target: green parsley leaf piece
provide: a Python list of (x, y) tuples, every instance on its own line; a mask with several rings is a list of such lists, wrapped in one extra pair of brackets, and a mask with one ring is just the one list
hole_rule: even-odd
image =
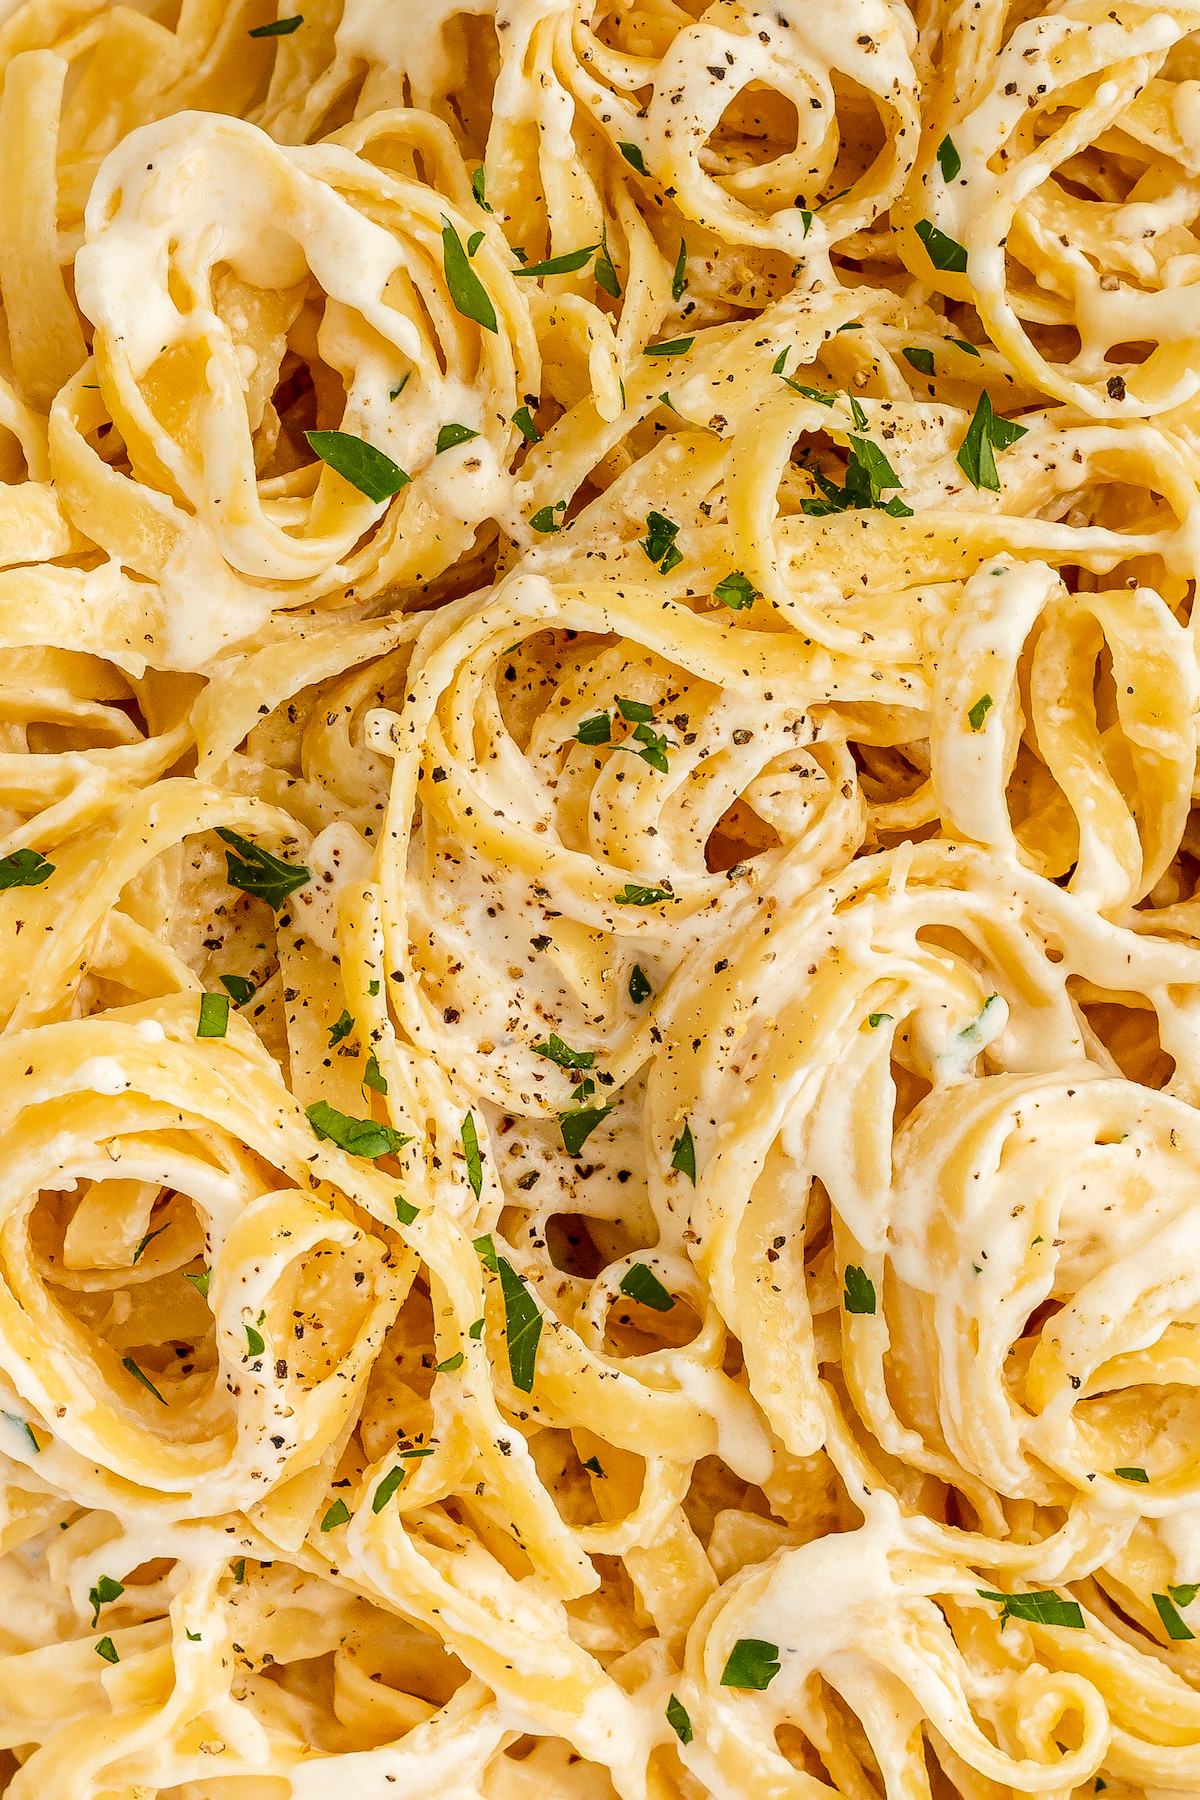
[(0, 859), (0, 892), (15, 887), (31, 887), (43, 885), (55, 871), (55, 866), (38, 852), (28, 848), (22, 848)]
[(225, 827), (217, 827), (217, 834), (229, 848), (226, 852), (228, 884), (250, 895), (264, 900), (277, 912), (291, 893), (311, 880), (312, 872), (306, 867), (276, 858), (256, 843)]
[(1149, 1477), (1145, 1469), (1136, 1466), (1114, 1468), (1113, 1473), (1115, 1477), (1134, 1483), (1149, 1484)]
[(781, 351), (772, 365), (771, 373), (778, 375), (782, 375), (786, 367), (787, 360), (793, 346), (789, 346)]
[(861, 321), (848, 321), (838, 327), (835, 335), (848, 331), (861, 330), (864, 328)]
[(572, 273), (582, 268), (601, 247), (598, 242), (584, 248), (514, 270), (513, 274), (519, 278), (534, 277)]
[(391, 1469), (377, 1485), (372, 1501), (372, 1510), (374, 1514), (380, 1513), (404, 1481), (407, 1471), (402, 1465), (398, 1464)]
[(19, 1433), (23, 1434), (33, 1454), (39, 1454), (42, 1448), (30, 1424), (18, 1415), (4, 1411), (3, 1416)]
[(831, 409), (835, 403), (837, 396), (819, 389), (799, 383), (785, 375), (784, 379), (788, 386), (807, 399), (814, 401)]
[(645, 1263), (634, 1263), (626, 1272), (619, 1285), (619, 1293), (660, 1312), (672, 1310), (675, 1304), (674, 1296), (660, 1283)]
[(688, 285), (686, 272), (687, 268), (688, 253), (686, 241), (681, 238), (679, 251), (673, 274), (671, 286), (671, 294), (673, 302), (678, 302), (681, 298)]
[(329, 1139), (350, 1154), (374, 1160), (386, 1154), (394, 1154), (412, 1138), (371, 1119), (359, 1119), (339, 1112), (323, 1100), (305, 1108), (312, 1129), (319, 1140)]
[(947, 340), (953, 345), (962, 351), (978, 359), (981, 357), (981, 352), (977, 347), (966, 340), (955, 338)]
[(684, 354), (691, 349), (694, 342), (694, 337), (688, 336), (665, 341), (652, 345), (648, 345), (643, 348), (642, 354), (649, 357), (664, 357)]
[(102, 1574), (95, 1585), (89, 1591), (89, 1602), (93, 1605), (92, 1629), (96, 1627), (101, 1608), (119, 1598), (125, 1591), (125, 1585), (119, 1581)]
[(185, 1628), (185, 1636), (189, 1642), (198, 1642), (202, 1641), (202, 1633), (193, 1633)]
[(452, 422), (441, 427), (436, 441), (435, 454), (440, 454), (447, 450), (478, 437), (479, 433), (459, 423)]
[(469, 236), (467, 243), (467, 252), (468, 258), (473, 258), (480, 245), (484, 241), (485, 234), (482, 230), (478, 230)]
[(473, 1241), (473, 1247), (486, 1268), (497, 1275), (499, 1271), (499, 1260), (491, 1234), (485, 1234)]
[(802, 236), (805, 238), (809, 235), (812, 226), (814, 214), (811, 209), (803, 208), (799, 208), (800, 216), (803, 228)]
[[(638, 541), (648, 558), (655, 564), (660, 563), (670, 550), (680, 527), (661, 513), (652, 511), (646, 515), (647, 537)], [(653, 718), (653, 709), (645, 716)]]
[(981, 396), (955, 460), (975, 488), (999, 492), (1001, 486), (994, 458), (990, 428), (993, 416), (990, 398), (985, 391)]
[(121, 1660), (110, 1636), (104, 1636), (94, 1647), (97, 1655), (110, 1664), (117, 1664)]
[(739, 1639), (732, 1648), (721, 1677), (721, 1686), (760, 1691), (766, 1689), (780, 1670), (781, 1664), (778, 1658), (778, 1646), (759, 1639)]
[[(670, 744), (664, 733), (656, 733), (649, 724), (639, 724), (632, 735), (632, 740), (644, 746), (635, 753), (650, 766), (663, 773), (668, 773), (669, 767), (666, 751)], [(632, 744), (628, 742), (619, 747), (626, 750), (632, 750)], [(670, 564), (665, 559), (662, 567), (665, 571)]]
[(590, 1471), (599, 1477), (603, 1478), (604, 1472), (596, 1456), (593, 1456), (583, 1462), (582, 1466)]
[(530, 525), (537, 531), (544, 534), (556, 533), (561, 529), (562, 521), (555, 518), (554, 514), (565, 510), (565, 502), (559, 502), (539, 508), (530, 518)]
[(234, 1563), (234, 1575), (235, 1583), (239, 1585), (244, 1584), (245, 1578), (246, 1562), (246, 1558), (242, 1557)]
[(410, 368), (404, 375), (396, 387), (389, 391), (389, 399), (395, 401), (403, 391), (411, 377), (412, 371)]
[(377, 997), (380, 991), (380, 981), (377, 979), (370, 982), (368, 988), (368, 992), (371, 997)]
[(672, 1146), (671, 1167), (687, 1176), (694, 1189), (696, 1185), (696, 1172), (695, 1149), (689, 1122), (685, 1122), (683, 1130)]
[(288, 36), (295, 32), (304, 22), (303, 15), (296, 15), (285, 19), (273, 21), (256, 28), (250, 29), (248, 35), (254, 39)]
[(219, 979), (236, 1006), (240, 1007), (253, 998), (257, 990), (254, 984), (249, 979), (238, 976), (228, 976), (222, 975)]
[(683, 561), (683, 556), (677, 547), (672, 546), (667, 552), (659, 566), (659, 573), (668, 574)]
[(344, 1500), (339, 1497), (328, 1509), (321, 1520), (320, 1529), (322, 1533), (327, 1533), (338, 1526), (349, 1522), (351, 1514)]
[(867, 416), (858, 401), (852, 394), (848, 396), (853, 422), (858, 430), (863, 431), (869, 429), (869, 422)]
[(208, 1297), (211, 1272), (207, 1267), (198, 1272), (185, 1273), (184, 1278), (195, 1287), (196, 1291), (204, 1298)]
[[(617, 695), (616, 700), (618, 712), (625, 721), (631, 723), (647, 723), (654, 721), (654, 708), (652, 704), (639, 702)], [(677, 529), (658, 515), (650, 514), (647, 523), (653, 520), (670, 527), (672, 532)]]
[(985, 390), (981, 395), (956, 459), (958, 465), (974, 486), (1000, 492), (1000, 484), (993, 453), (994, 449), (1003, 450), (1026, 434), (1028, 428), (995, 416), (989, 396)]
[(576, 741), (582, 744), (594, 746), (611, 743), (611, 716), (607, 711), (581, 722), (576, 734)]
[(338, 1019), (329, 1030), (328, 1047), (332, 1048), (349, 1036), (354, 1027), (355, 1021), (344, 1008)]
[(480, 164), (472, 173), (471, 180), (472, 191), (477, 204), (486, 212), (490, 214), (493, 210), (485, 196), (486, 173), (484, 165)]
[(363, 439), (342, 431), (312, 430), (303, 434), (317, 457), (371, 501), (378, 504), (389, 500), (409, 483), (410, 477), (385, 453)]
[(1046, 1625), (1081, 1630), (1085, 1628), (1082, 1610), (1074, 1600), (1065, 1600), (1053, 1590), (1036, 1590), (1032, 1592), (1011, 1595), (979, 1589), (979, 1596), (1000, 1605), (1002, 1629), (1010, 1618)]
[(877, 1012), (868, 1015), (868, 1022), (871, 1028), (876, 1028), (885, 1021), (892, 1021), (893, 1015), (883, 1012)]
[(642, 906), (648, 906), (675, 899), (673, 895), (668, 889), (662, 887), (644, 886), (627, 882), (624, 888), (612, 897), (615, 903)]
[(693, 1741), (694, 1734), (689, 1715), (675, 1695), (671, 1693), (666, 1710), (667, 1720), (681, 1742), (686, 1745)]
[(1165, 1595), (1154, 1593), (1152, 1598), (1168, 1638), (1174, 1641), (1186, 1641), (1195, 1639), (1195, 1635), (1181, 1617), (1173, 1601)]
[(505, 1306), (509, 1366), (514, 1387), (527, 1394), (532, 1391), (538, 1346), (543, 1326), (542, 1315), (522, 1278), (505, 1257), (497, 1257), (497, 1264)]
[(262, 1356), (265, 1352), (265, 1342), (259, 1331), (248, 1325), (244, 1327), (247, 1340), (248, 1354), (252, 1357)]
[(631, 1002), (636, 1005), (641, 1005), (652, 995), (653, 989), (641, 965), (635, 964), (629, 978), (627, 991)]
[(152, 1240), (168, 1229), (169, 1223), (145, 1234), (139, 1242), (134, 1252), (131, 1266), (135, 1266)]
[(197, 1039), (223, 1039), (227, 1036), (230, 1002), (230, 995), (205, 992), (200, 998), (198, 1021), (196, 1035)]
[(861, 1267), (849, 1264), (845, 1271), (845, 1289), (843, 1297), (844, 1310), (849, 1314), (872, 1315), (876, 1314), (876, 1291), (873, 1283)]
[(972, 731), (978, 732), (982, 729), (987, 714), (994, 704), (992, 697), (988, 694), (984, 694), (968, 711), (967, 717)]
[(582, 1052), (573, 1050), (552, 1031), (548, 1040), (533, 1045), (533, 1052), (552, 1061), (559, 1067), (565, 1069), (581, 1069), (594, 1067), (595, 1051)]
[(967, 251), (963, 246), (943, 233), (928, 220), (922, 220), (915, 225), (916, 233), (923, 243), (930, 261), (935, 270), (946, 272), (963, 273), (967, 268)]
[(410, 1203), (401, 1195), (395, 1195), (394, 1204), (399, 1223), (406, 1225), (412, 1225), (418, 1217), (420, 1209)]
[(624, 158), (637, 173), (644, 176), (648, 175), (642, 151), (639, 146), (625, 142), (619, 142), (617, 148)]
[(464, 1359), (464, 1354), (460, 1351), (444, 1361), (435, 1365), (435, 1373), (454, 1372), (463, 1367)]
[(131, 1357), (124, 1357), (122, 1361), (122, 1366), (163, 1405), (167, 1404), (161, 1393), (137, 1365)]
[(480, 1197), (483, 1179), (482, 1159), (473, 1112), (468, 1111), (461, 1124), (461, 1139), (466, 1159), (468, 1179), (477, 1201)]
[(402, 1459), (413, 1459), (424, 1458), (435, 1454), (434, 1447), (424, 1447), (411, 1448), (400, 1452)]
[(468, 1335), (473, 1341), (477, 1341), (481, 1338), (485, 1322), (483, 1318), (478, 1318), (469, 1328)]
[(527, 444), (532, 445), (540, 441), (540, 436), (533, 422), (529, 406), (524, 405), (512, 415), (512, 423), (516, 425), (521, 432)]
[(1168, 1594), (1176, 1605), (1185, 1609), (1191, 1605), (1200, 1589), (1200, 1584), (1183, 1584), (1181, 1585), (1168, 1585)]
[(451, 221), (442, 215), (442, 228), (444, 273), (451, 300), (460, 314), (494, 333), (498, 332), (497, 318), (491, 299), (479, 278), (471, 266), (461, 241)]
[(752, 605), (758, 591), (741, 571), (733, 571), (713, 587), (713, 595), (726, 606), (732, 610), (742, 610)]
[(611, 259), (607, 244), (606, 230), (602, 228), (601, 243), (594, 266), (594, 277), (598, 286), (613, 298), (620, 298), (622, 292), (618, 276)]
[(937, 149), (936, 154), (943, 180), (948, 183), (954, 180), (961, 170), (961, 158), (949, 135), (943, 138)]
[(910, 347), (903, 349), (902, 354), (907, 362), (917, 371), (931, 378), (935, 373), (933, 352), (926, 348)]
[(376, 1055), (373, 1051), (368, 1059), (364, 1073), (362, 1086), (385, 1096), (389, 1093), (387, 1080), (380, 1070)]
[(883, 452), (870, 440), (847, 434), (859, 464), (866, 473), (871, 487), (872, 500), (877, 499), (880, 491), (885, 488), (899, 488), (902, 484)]
[(611, 1104), (601, 1108), (588, 1108), (559, 1114), (558, 1118), (564, 1149), (571, 1156), (577, 1156), (587, 1139), (615, 1107)]

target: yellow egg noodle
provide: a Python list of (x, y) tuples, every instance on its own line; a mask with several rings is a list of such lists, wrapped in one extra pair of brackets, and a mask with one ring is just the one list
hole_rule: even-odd
[(1200, 815), (1193, 815), (1200, 680), (1191, 621), (1200, 520), (1200, 4), (1130, 0), (463, 0), (145, 0), (0, 4), (0, 1221), (0, 1788), (14, 1800), (962, 1800), (1157, 1800), (1200, 1793)]

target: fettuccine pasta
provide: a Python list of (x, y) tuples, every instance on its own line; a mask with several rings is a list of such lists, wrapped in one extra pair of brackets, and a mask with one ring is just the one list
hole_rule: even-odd
[(1200, 1794), (1200, 673), (1192, 618), (1200, 551), (1200, 7), (1126, 0), (547, 0), (28, 1), (0, 13), (0, 1792), (28, 1800), (1144, 1800)]

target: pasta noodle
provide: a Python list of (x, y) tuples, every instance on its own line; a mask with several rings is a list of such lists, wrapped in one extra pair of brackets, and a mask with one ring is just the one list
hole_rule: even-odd
[(1192, 616), (1200, 548), (1200, 10), (1139, 0), (503, 0), (404, 6), (397, 0), (28, 0), (0, 12), (0, 1792), (26, 1800), (1009, 1800), (1166, 1800), (1200, 1793), (1200, 678)]

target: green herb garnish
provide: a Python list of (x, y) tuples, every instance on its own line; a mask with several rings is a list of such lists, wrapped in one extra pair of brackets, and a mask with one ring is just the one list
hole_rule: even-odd
[(683, 1130), (672, 1146), (671, 1167), (687, 1176), (694, 1189), (696, 1185), (696, 1170), (695, 1149), (689, 1122), (685, 1122)]
[(961, 169), (961, 158), (949, 135), (943, 138), (937, 149), (936, 154), (943, 179), (948, 183), (958, 175)]
[(350, 1154), (374, 1160), (386, 1154), (394, 1154), (412, 1139), (387, 1126), (370, 1119), (359, 1119), (342, 1113), (321, 1101), (306, 1108), (306, 1115), (317, 1138), (321, 1140), (329, 1139)]
[(943, 233), (928, 220), (922, 220), (915, 225), (915, 232), (921, 240), (935, 271), (961, 273), (967, 270), (967, 251), (963, 246)]
[(480, 1197), (483, 1179), (482, 1159), (473, 1112), (468, 1111), (461, 1124), (461, 1139), (466, 1160), (468, 1179), (477, 1201)]
[(248, 31), (250, 37), (256, 39), (288, 36), (295, 32), (304, 22), (303, 15), (296, 15), (285, 19), (273, 21)]
[(721, 1677), (721, 1686), (763, 1691), (780, 1671), (781, 1664), (778, 1658), (778, 1646), (760, 1639), (740, 1639), (733, 1645)]
[(587, 1139), (615, 1107), (611, 1104), (601, 1108), (587, 1108), (558, 1114), (558, 1118), (564, 1149), (571, 1156), (577, 1156)]
[(981, 395), (956, 459), (957, 463), (974, 487), (999, 492), (1001, 487), (993, 452), (1007, 448), (1027, 433), (1027, 428), (995, 415), (988, 392), (984, 391)]
[(672, 301), (678, 302), (681, 298), (688, 285), (686, 272), (688, 256), (686, 241), (681, 238), (679, 251), (673, 274), (671, 288)]
[(201, 994), (196, 1035), (198, 1039), (223, 1039), (227, 1036), (230, 1002), (229, 994), (206, 993)]
[(1053, 1590), (1043, 1590), (1011, 1595), (979, 1589), (979, 1596), (1001, 1606), (1001, 1629), (1013, 1618), (1033, 1623), (1072, 1629), (1084, 1629), (1084, 1619), (1079, 1605), (1074, 1600), (1065, 1600)]
[(38, 852), (28, 848), (21, 848), (0, 859), (0, 891), (18, 887), (34, 887), (44, 884), (55, 871), (55, 866)]
[(304, 434), (310, 446), (318, 458), (371, 501), (378, 504), (388, 500), (409, 483), (410, 477), (385, 453), (362, 439), (343, 431), (311, 430)]
[(452, 223), (443, 215), (441, 220), (442, 228), (444, 272), (450, 297), (458, 312), (493, 333), (498, 333), (497, 317), (489, 295), (470, 264), (467, 254)]
[(845, 1271), (845, 1287), (843, 1302), (845, 1311), (850, 1314), (874, 1315), (876, 1311), (876, 1291), (873, 1283), (861, 1267), (849, 1264)]
[(713, 596), (732, 610), (742, 610), (752, 605), (758, 591), (742, 572), (735, 571), (724, 577), (713, 588)]
[(265, 901), (277, 912), (283, 905), (288, 896), (311, 880), (313, 872), (305, 866), (287, 862), (275, 857), (255, 843), (226, 827), (217, 827), (217, 834), (230, 849), (226, 850), (227, 881), (230, 886)]
[(459, 423), (452, 422), (440, 427), (435, 447), (435, 454), (440, 454), (447, 450), (478, 437), (479, 433)]
[(658, 1280), (645, 1263), (634, 1263), (626, 1272), (619, 1285), (619, 1293), (663, 1313), (674, 1308), (675, 1298)]

